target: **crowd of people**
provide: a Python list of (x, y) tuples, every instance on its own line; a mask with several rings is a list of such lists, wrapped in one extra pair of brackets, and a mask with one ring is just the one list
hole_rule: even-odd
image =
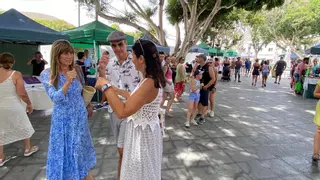
[[(268, 77), (271, 71), (275, 72), (275, 83), (280, 84), (282, 74), (287, 66), (285, 61), (281, 58), (272, 68), (267, 61), (256, 60), (253, 65), (249, 59), (244, 60), (239, 57), (233, 60), (226, 57), (221, 63), (219, 58), (209, 57), (200, 53), (191, 64), (185, 64), (184, 58), (168, 55), (163, 52), (158, 52), (155, 45), (151, 41), (145, 40), (137, 40), (132, 48), (132, 52), (127, 51), (126, 34), (115, 30), (107, 38), (116, 56), (110, 59), (109, 52), (105, 51), (98, 62), (98, 77), (95, 88), (102, 92), (104, 101), (108, 101), (109, 122), (116, 141), (117, 150), (119, 155), (118, 168), (118, 179), (125, 180), (160, 180), (163, 144), (160, 117), (160, 108), (164, 108), (166, 117), (173, 117), (170, 109), (175, 100), (181, 103), (183, 93), (188, 93), (186, 121), (183, 125), (188, 129), (191, 124), (197, 126), (205, 123), (207, 116), (214, 117), (214, 103), (217, 83), (220, 75), (222, 80), (230, 80), (233, 73), (234, 81), (240, 83), (241, 75), (248, 76), (252, 73), (252, 86), (256, 86), (258, 77), (262, 77), (262, 87), (266, 87)], [(54, 104), (52, 114), (46, 170), (46, 176), (48, 180), (66, 179), (81, 179), (90, 180), (94, 179), (90, 171), (96, 164), (96, 157), (95, 150), (88, 125), (88, 118), (93, 117), (93, 109), (91, 104), (86, 105), (83, 99), (82, 89), (86, 84), (86, 76), (91, 65), (86, 51), (77, 53), (78, 60), (74, 62), (74, 49), (67, 40), (58, 40), (53, 43), (51, 51), (50, 69), (43, 69), (46, 62), (38, 52), (28, 63), (34, 66), (33, 74), (40, 77), (42, 83), (48, 95)], [(0, 57), (0, 92), (1, 104), (0, 113), (7, 119), (0, 122), (0, 167), (13, 158), (4, 154), (3, 146), (24, 139), (25, 147), (24, 156), (28, 157), (39, 150), (39, 146), (31, 146), (30, 138), (33, 134), (34, 130), (20, 102), (20, 98), (26, 103), (28, 114), (33, 112), (32, 105), (24, 87), (24, 83), (21, 73), (13, 70), (14, 56), (9, 53), (2, 53)], [(305, 70), (312, 69), (312, 75), (320, 74), (320, 69), (318, 65), (311, 67), (307, 66), (309, 59), (305, 58), (302, 62), (293, 63), (291, 76), (295, 77), (292, 86), (301, 80)], [(315, 152), (312, 160), (319, 160), (320, 138), (320, 122), (316, 115), (314, 120), (318, 128), (315, 134)], [(320, 97), (320, 84), (318, 83), (315, 92), (315, 96)], [(320, 106), (318, 102), (317, 115), (320, 110)], [(15, 108), (11, 108), (13, 104)]]

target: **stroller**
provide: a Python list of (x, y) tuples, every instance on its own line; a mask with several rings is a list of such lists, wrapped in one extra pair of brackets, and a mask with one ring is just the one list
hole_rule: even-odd
[(223, 69), (221, 80), (222, 81), (229, 81), (227, 82), (231, 81), (230, 74), (230, 66), (228, 65), (229, 66), (224, 66)]

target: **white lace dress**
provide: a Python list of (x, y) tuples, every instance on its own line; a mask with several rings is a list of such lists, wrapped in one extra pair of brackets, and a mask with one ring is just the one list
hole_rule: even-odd
[[(160, 109), (160, 104), (162, 97), (162, 89), (159, 90), (157, 97), (150, 103), (145, 105), (138, 111), (134, 115), (129, 118), (127, 123), (125, 136), (124, 149), (124, 153), (121, 170), (121, 175), (120, 180), (161, 180), (161, 168), (163, 145), (163, 141), (160, 127), (158, 114)], [(136, 89), (140, 87), (138, 86)]]
[(1, 114), (0, 121), (0, 146), (8, 144), (31, 137), (34, 132), (34, 130), (32, 126), (26, 113), (26, 109), (22, 104), (19, 96), (16, 91), (16, 87), (13, 82), (12, 78), (13, 72), (9, 78), (0, 84), (0, 116)]

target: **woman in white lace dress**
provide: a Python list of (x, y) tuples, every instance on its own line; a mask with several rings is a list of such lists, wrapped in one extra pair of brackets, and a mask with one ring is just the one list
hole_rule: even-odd
[(24, 81), (20, 72), (15, 71), (11, 69), (14, 64), (14, 56), (8, 53), (4, 53), (0, 55), (0, 113), (1, 117), (0, 122), (0, 167), (4, 165), (7, 162), (13, 158), (9, 156), (5, 156), (3, 146), (20, 140), (24, 140), (25, 147), (25, 151), (24, 155), (25, 157), (29, 156), (38, 151), (38, 146), (31, 147), (30, 138), (34, 132), (33, 128), (26, 113), (25, 107), (21, 103), (21, 98), (27, 105), (27, 110), (29, 114), (33, 111), (31, 103), (24, 87)]
[[(126, 128), (124, 147), (124, 152), (120, 177), (121, 180), (161, 180), (162, 138), (158, 115), (162, 98), (162, 89), (166, 83), (156, 47), (152, 42), (145, 40), (138, 40), (133, 46), (133, 63), (135, 64), (135, 68), (142, 73), (144, 78), (139, 84), (137, 88), (131, 93), (119, 89), (115, 87), (110, 87), (108, 81), (104, 78), (99, 78), (96, 85), (97, 88), (103, 91), (111, 107), (120, 120), (129, 116)], [(118, 96), (119, 94), (127, 99), (127, 102), (122, 102)], [(105, 62), (100, 61), (100, 66), (105, 66)]]

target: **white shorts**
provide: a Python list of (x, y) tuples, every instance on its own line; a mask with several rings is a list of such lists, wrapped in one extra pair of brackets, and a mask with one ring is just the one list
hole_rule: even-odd
[(167, 82), (166, 85), (164, 89), (162, 90), (167, 93), (174, 92), (174, 87), (173, 82), (170, 86)]

